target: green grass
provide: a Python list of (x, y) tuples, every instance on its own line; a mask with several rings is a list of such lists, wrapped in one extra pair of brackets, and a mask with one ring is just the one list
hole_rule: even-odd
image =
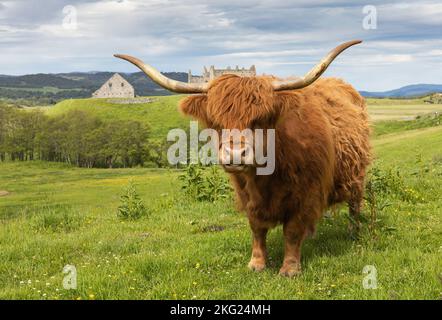
[[(149, 124), (152, 129), (152, 137), (155, 139), (164, 139), (167, 133), (170, 128), (183, 127), (188, 126), (188, 120), (177, 112), (179, 100), (183, 98), (183, 95), (175, 95), (171, 96), (163, 96), (153, 97), (154, 102), (150, 103), (126, 104), (114, 103), (119, 99), (71, 99), (65, 100), (50, 108), (42, 108), (50, 115), (57, 115), (73, 109), (89, 110), (98, 116), (103, 119), (132, 119), (142, 121)], [(426, 104), (423, 99), (367, 99), (369, 113), (372, 121), (376, 122), (394, 120), (411, 120), (418, 115), (423, 115), (436, 112), (442, 112), (442, 105), (438, 104)]]
[(380, 121), (376, 122), (374, 134), (375, 137), (380, 136), (386, 134), (392, 133), (429, 127), (438, 126), (442, 124), (442, 114), (439, 113), (438, 115), (432, 114), (421, 116), (417, 116), (415, 119), (406, 121)]
[[(188, 201), (180, 189), (177, 171), (140, 169), (80, 169), (58, 164), (38, 162), (0, 164), (0, 188), (12, 193), (0, 199), (0, 299), (255, 299), (439, 299), (442, 295), (441, 239), (442, 235), (442, 126), (379, 135), (373, 142), (377, 166), (383, 170), (391, 168), (399, 171), (407, 188), (417, 195), (415, 202), (404, 201), (393, 196), (388, 198), (390, 205), (378, 213), (375, 235), (368, 231), (365, 223), (360, 241), (351, 240), (347, 232), (346, 207), (338, 213), (322, 220), (315, 238), (307, 240), (303, 247), (303, 274), (293, 280), (276, 275), (284, 256), (281, 227), (270, 232), (268, 241), (270, 260), (268, 269), (262, 273), (252, 273), (246, 267), (250, 254), (251, 237), (246, 217), (235, 212), (231, 198), (212, 203)], [(121, 221), (117, 216), (119, 196), (129, 180), (133, 180), (151, 215), (136, 221)], [(78, 272), (78, 290), (63, 290), (63, 267), (68, 264), (75, 265)], [(362, 286), (364, 265), (376, 265), (378, 276), (378, 290), (365, 290)]]
[[(155, 140), (160, 140), (164, 139), (171, 128), (187, 128), (189, 125), (187, 119), (177, 112), (179, 100), (183, 98), (183, 95), (174, 95), (172, 96), (164, 96), (152, 97), (154, 101), (150, 103), (121, 104), (117, 103), (119, 99), (69, 99), (61, 102), (52, 107), (43, 107), (40, 109), (51, 115), (58, 115), (74, 109), (88, 110), (104, 120), (115, 119), (123, 119), (138, 120), (147, 123), (151, 129), (151, 137)], [(385, 130), (392, 130), (396, 126), (399, 130), (408, 125), (399, 123), (391, 124), (388, 121), (395, 120), (412, 120), (418, 115), (424, 115), (436, 112), (442, 112), (442, 105), (438, 104), (424, 104), (423, 99), (367, 99), (369, 113), (372, 121), (384, 123)]]
[(424, 104), (427, 97), (424, 97), (420, 98), (411, 98), (407, 99), (389, 98), (366, 98), (367, 103), (368, 105), (377, 106), (392, 106), (415, 105)]
[[(442, 233), (442, 128), (429, 117), (411, 121), (386, 121), (439, 110), (440, 105), (427, 105), (417, 100), (368, 99), (369, 111), (374, 121), (374, 144), (377, 167), (384, 171), (399, 171), (407, 193), (413, 195), (413, 201), (406, 201), (394, 196), (387, 196), (388, 205), (377, 215), (375, 234), (367, 229), (371, 224), (366, 222), (360, 240), (351, 240), (347, 232), (346, 207), (341, 208), (338, 213), (322, 220), (315, 238), (306, 241), (303, 248), (303, 274), (296, 279), (285, 279), (277, 275), (283, 256), (283, 244), (281, 227), (270, 232), (268, 241), (270, 260), (268, 269), (259, 275), (246, 269), (250, 254), (251, 235), (246, 218), (234, 210), (232, 199), (221, 200), (214, 203), (194, 202), (187, 199), (181, 189), (177, 171), (153, 169), (82, 169), (46, 162), (0, 163), (0, 190), (7, 190), (12, 194), (0, 198), (0, 299), (279, 299), (437, 299), (442, 297), (442, 249), (441, 245)], [(180, 96), (157, 97), (155, 102), (138, 104), (115, 104), (103, 99), (66, 100), (44, 111), (51, 115), (57, 115), (72, 109), (89, 109), (103, 119), (137, 119), (150, 125), (153, 139), (164, 139), (169, 129), (188, 126), (188, 121), (176, 111)], [(134, 182), (150, 214), (137, 221), (122, 221), (117, 216), (120, 195), (130, 179)], [(78, 290), (66, 290), (62, 288), (63, 267), (68, 264), (75, 265), (78, 272)], [(365, 290), (362, 286), (364, 265), (375, 265), (378, 273), (378, 290)]]
[(58, 115), (73, 109), (88, 110), (105, 120), (115, 119), (126, 120), (138, 120), (149, 124), (151, 131), (151, 137), (154, 139), (163, 139), (167, 136), (167, 132), (172, 128), (183, 127), (188, 126), (188, 120), (181, 115), (177, 110), (179, 100), (184, 96), (176, 95), (171, 96), (153, 97), (154, 101), (150, 103), (126, 104), (121, 104), (109, 102), (117, 99), (71, 99), (65, 100), (48, 109), (44, 110), (50, 115)]
[(442, 112), (442, 104), (430, 104), (425, 102), (429, 97), (423, 97), (425, 98), (405, 99), (382, 99), (368, 98), (367, 103), (370, 116), (372, 121), (376, 122), (380, 121), (397, 120), (412, 120), (414, 117), (436, 112)]

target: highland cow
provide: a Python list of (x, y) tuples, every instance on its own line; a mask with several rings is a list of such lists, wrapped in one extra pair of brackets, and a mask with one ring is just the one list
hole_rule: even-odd
[[(259, 271), (265, 268), (267, 256), (266, 245), (266, 236), (269, 229), (282, 223), (285, 243), (285, 253), (280, 275), (293, 276), (301, 272), (301, 245), (306, 237), (314, 233), (317, 222), (328, 208), (338, 203), (347, 202), (354, 225), (358, 228), (363, 194), (366, 169), (370, 162), (369, 125), (365, 101), (354, 88), (338, 79), (330, 78), (317, 80), (338, 54), (361, 41), (352, 41), (343, 44), (331, 51), (322, 61), (303, 77), (298, 78), (280, 79), (270, 76), (240, 77), (236, 75), (224, 75), (208, 83), (184, 83), (167, 78), (150, 66), (133, 57), (122, 55), (115, 55), (136, 65), (157, 83), (170, 90), (181, 93), (201, 93), (197, 95), (189, 95), (181, 102), (180, 107), (183, 113), (199, 120), (206, 126), (215, 130), (230, 129), (275, 129), (275, 169), (272, 175), (256, 175), (257, 164), (242, 163), (234, 165), (223, 159), (222, 163), (234, 187), (239, 208), (247, 213), (253, 236), (252, 256), (248, 266), (251, 270)], [(236, 151), (243, 155), (247, 145), (246, 140), (238, 144), (222, 144), (219, 153), (221, 158)]]

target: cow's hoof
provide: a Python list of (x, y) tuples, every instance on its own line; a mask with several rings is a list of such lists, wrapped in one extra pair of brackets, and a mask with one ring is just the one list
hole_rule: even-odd
[(348, 229), (349, 235), (352, 240), (356, 240), (360, 239), (361, 224), (356, 224), (351, 222), (350, 224), (349, 222)]
[(301, 266), (298, 264), (288, 264), (282, 266), (279, 272), (279, 275), (290, 278), (298, 275), (301, 274)]
[(259, 272), (264, 270), (266, 265), (264, 260), (256, 259), (252, 258), (249, 263), (248, 266), (249, 269), (253, 271)]

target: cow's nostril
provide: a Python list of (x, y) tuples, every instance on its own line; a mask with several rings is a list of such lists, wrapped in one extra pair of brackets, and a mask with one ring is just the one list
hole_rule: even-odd
[(250, 145), (246, 145), (243, 152), (242, 157), (243, 164), (252, 165), (254, 162), (254, 156), (253, 147)]
[(223, 145), (220, 151), (220, 160), (222, 164), (236, 165), (240, 165), (253, 164), (253, 148), (249, 145), (246, 144), (241, 147), (238, 145), (234, 145), (232, 148), (227, 145)]
[(227, 164), (231, 163), (232, 153), (233, 150), (227, 146), (223, 146), (220, 151), (220, 160), (222, 164)]

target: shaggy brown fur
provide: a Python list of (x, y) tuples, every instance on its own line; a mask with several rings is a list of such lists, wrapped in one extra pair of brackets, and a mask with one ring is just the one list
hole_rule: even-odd
[(367, 112), (364, 100), (351, 86), (338, 79), (321, 79), (301, 90), (276, 92), (272, 89), (270, 77), (240, 77), (233, 75), (225, 75), (213, 81), (207, 94), (190, 96), (184, 99), (180, 105), (182, 112), (200, 120), (208, 127), (216, 129), (272, 128), (276, 129), (276, 167), (273, 175), (256, 175), (256, 169), (238, 173), (231, 173), (230, 177), (235, 189), (240, 210), (246, 211), (253, 234), (252, 258), (248, 266), (254, 270), (262, 270), (265, 266), (267, 254), (265, 242), (267, 231), (278, 224), (283, 224), (283, 231), (285, 239), (285, 258), (279, 273), (288, 276), (292, 276), (300, 272), (300, 249), (303, 241), (307, 235), (314, 233), (317, 221), (328, 207), (341, 202), (349, 203), (350, 214), (357, 218), (360, 212), (364, 186), (365, 171), (370, 162), (369, 128)]

